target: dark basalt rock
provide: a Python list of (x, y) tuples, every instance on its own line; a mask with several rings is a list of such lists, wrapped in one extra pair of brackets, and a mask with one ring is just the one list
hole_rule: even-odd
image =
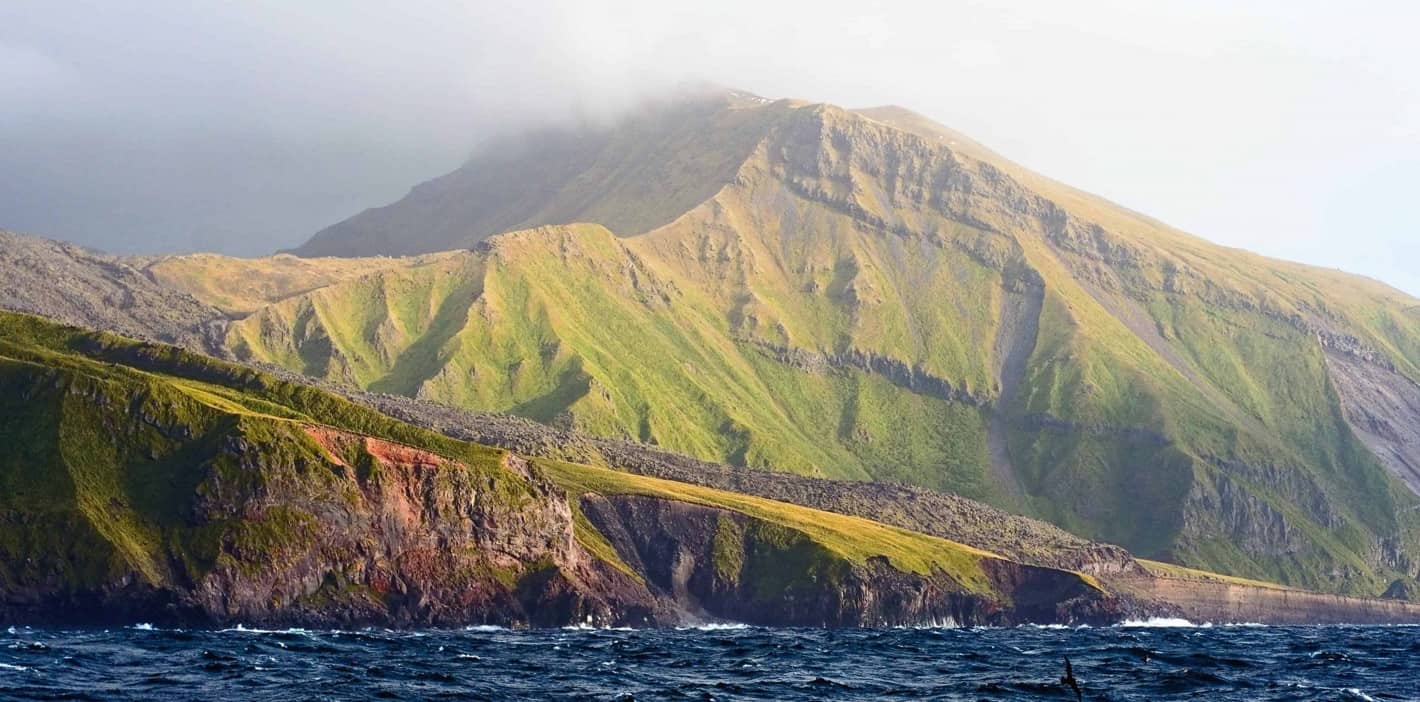
[(923, 575), (897, 570), (885, 557), (870, 558), (863, 564), (852, 563), (797, 533), (726, 510), (647, 497), (586, 495), (581, 499), (584, 512), (633, 568), (643, 573), (651, 590), (693, 616), (776, 626), (884, 626), (922, 624), (999, 625), (1026, 623), (1110, 623), (1135, 614), (1165, 612), (1166, 608), (1110, 595), (1089, 586), (1076, 574), (988, 558), (981, 564), (999, 596), (973, 593), (946, 573)]

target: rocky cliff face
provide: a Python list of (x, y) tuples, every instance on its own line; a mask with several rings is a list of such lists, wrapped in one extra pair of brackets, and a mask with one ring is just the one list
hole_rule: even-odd
[(800, 533), (725, 510), (640, 496), (582, 497), (582, 509), (633, 568), (645, 575), (648, 585), (697, 617), (796, 626), (893, 626), (927, 622), (948, 625), (1006, 624), (1043, 621), (1114, 622), (1139, 609), (1093, 588), (1072, 573), (997, 560), (986, 562), (987, 575), (1003, 599), (984, 598), (943, 574), (924, 576), (898, 571), (883, 557), (860, 565), (850, 563)]
[[(29, 317), (0, 314), (0, 435), (9, 447), (0, 469), (0, 616), (15, 622), (110, 623), (136, 621), (345, 626), (372, 624), (405, 626), (485, 623), (535, 627), (571, 624), (656, 625), (722, 619), (785, 625), (1103, 623), (1150, 615), (1239, 616), (1266, 621), (1345, 621), (1412, 621), (1420, 617), (1415, 606), (1294, 593), (1280, 596), (1259, 585), (1194, 588), (1189, 580), (1162, 584), (1120, 550), (1081, 541), (1043, 525), (1019, 532), (1026, 523), (952, 497), (906, 488), (842, 485), (700, 463), (617, 442), (557, 434), (522, 433), (533, 441), (587, 442), (646, 470), (671, 474), (690, 465), (696, 474), (852, 513), (878, 511), (903, 523), (932, 524), (971, 537), (1001, 530), (1023, 559), (1090, 568), (1106, 587), (1066, 570), (985, 555), (863, 521), (841, 525), (828, 513), (765, 518), (781, 508), (751, 502), (731, 492), (687, 493), (683, 483), (567, 493), (538, 467), (514, 454), (441, 439), (313, 390), (173, 349), (69, 330)], [(886, 536), (968, 559), (949, 569), (903, 566), (913, 553), (873, 541)], [(898, 554), (851, 557), (841, 550), (868, 527), (876, 535), (849, 550)], [(596, 485), (595, 470), (558, 463), (575, 474)], [(345, 428), (302, 419), (312, 412)]]
[[(280, 491), (228, 494), (217, 484), (198, 506), (198, 520), (235, 519), (278, 524), (296, 530), (285, 544), (256, 544), (256, 549), (233, 552), (231, 564), (194, 583), (193, 604), (213, 620), (391, 624), (449, 626), (474, 623), (552, 627), (591, 620), (601, 622), (653, 621), (655, 603), (629, 578), (584, 553), (573, 537), (572, 517), (562, 492), (520, 458), (505, 454), (499, 466), (512, 475), (483, 477), (461, 465), (425, 450), (312, 425), (304, 430), (327, 454), (328, 466), (344, 484), (327, 487), (342, 500), (302, 495), (299, 484), (288, 484)], [(237, 447), (239, 470), (271, 473), (274, 466), (262, 464), (259, 447)], [(511, 494), (501, 481), (525, 483), (525, 495)]]
[[(438, 437), (316, 391), (173, 349), (57, 327), (32, 317), (0, 314), (0, 436), (9, 448), (0, 463), (0, 616), (11, 622), (91, 623), (139, 620), (204, 624), (449, 626), (483, 622), (513, 626), (660, 625), (720, 618), (763, 624), (842, 625), (876, 623), (1109, 621), (1149, 607), (1110, 595), (1074, 573), (1013, 563), (940, 540), (903, 533), (897, 538), (961, 559), (961, 570), (917, 570), (883, 556), (850, 556), (875, 549), (825, 515), (774, 521), (774, 503), (755, 504), (759, 514), (620, 492), (569, 494), (534, 464), (511, 453)], [(710, 491), (699, 498), (733, 502), (737, 497)], [(892, 559), (914, 555), (898, 543)]]
[(1420, 492), (1420, 385), (1386, 364), (1367, 360), (1364, 356), (1335, 351), (1327, 353), (1327, 364), (1348, 423), (1376, 456), (1413, 491)]
[[(705, 462), (642, 445), (570, 432), (507, 416), (472, 412), (408, 398), (337, 389), (353, 399), (391, 415), (458, 438), (504, 447), (528, 455), (608, 464), (635, 473), (765, 497), (842, 514), (853, 515), (949, 539), (1005, 556), (1014, 563), (992, 564), (992, 579), (1019, 598), (1053, 590), (1049, 583), (1020, 576), (1068, 570), (1095, 575), (1113, 595), (1106, 599), (1065, 604), (1053, 594), (1037, 602), (1033, 617), (1083, 620), (1103, 616), (1181, 616), (1195, 622), (1322, 623), (1395, 623), (1420, 621), (1420, 605), (1406, 602), (1414, 599), (1413, 579), (1397, 579), (1383, 595), (1397, 604), (1232, 580), (1204, 573), (1156, 572), (1157, 564), (1147, 566), (1118, 546), (1087, 541), (1044, 523), (1005, 513), (971, 500), (904, 485), (825, 480)], [(647, 564), (646, 550), (661, 569), (647, 568), (650, 589), (671, 595), (685, 616), (712, 616), (703, 599), (723, 607), (736, 607), (725, 600), (731, 579), (725, 575), (707, 576), (702, 570), (728, 552), (715, 546), (722, 516), (743, 524), (744, 517), (709, 508), (644, 498), (583, 496), (583, 512), (593, 514), (628, 562)], [(966, 597), (974, 615), (998, 622), (1010, 620), (997, 603)], [(951, 587), (935, 590), (937, 609), (958, 607), (964, 598)], [(703, 515), (701, 520), (664, 520), (654, 517), (663, 512)], [(641, 545), (628, 524), (654, 534), (653, 543)], [(907, 581), (920, 594), (925, 579), (899, 575), (895, 582)], [(712, 526), (704, 515), (717, 518)], [(1017, 564), (1044, 568), (1016, 568)]]
[(332, 386), (327, 389), (405, 421), (461, 439), (501, 447), (524, 455), (607, 465), (633, 473), (763, 497), (837, 513), (858, 516), (963, 543), (1026, 564), (1101, 575), (1145, 573), (1129, 553), (1118, 546), (1086, 540), (1044, 522), (1012, 514), (960, 496), (897, 483), (833, 480), (713, 463), (639, 443), (605, 438), (531, 422), (517, 417), (465, 410), (427, 401)]
[(571, 515), (564, 494), (523, 461), (506, 453), (496, 465), (475, 466), (418, 448), (325, 427), (210, 415), (184, 398), (161, 391), (124, 388), (63, 373), (39, 372), (5, 362), (5, 385), (31, 412), (55, 409), (58, 437), (20, 439), (27, 427), (54, 430), (10, 404), (0, 418), (0, 432), (25, 447), (0, 465), (9, 495), (3, 499), (6, 538), (0, 544), (0, 615), (11, 621), (76, 622), (155, 620), (206, 623), (445, 625), (476, 623), (552, 626), (587, 621), (655, 622), (655, 602), (629, 577), (584, 554), (573, 537)]

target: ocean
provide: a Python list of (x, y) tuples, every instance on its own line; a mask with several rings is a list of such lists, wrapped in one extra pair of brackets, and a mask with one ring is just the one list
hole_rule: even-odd
[(145, 625), (105, 629), (0, 628), (0, 700), (379, 700), (383, 699), (750, 700), (1074, 700), (1076, 694), (1060, 681), (1068, 655), (1084, 700), (1420, 700), (1420, 627), (1351, 627), (1190, 626), (1185, 622), (1157, 620), (1100, 628), (1043, 628), (776, 629), (727, 626), (658, 630), (579, 629), (516, 631), (493, 628), (416, 631), (360, 630), (159, 629)]

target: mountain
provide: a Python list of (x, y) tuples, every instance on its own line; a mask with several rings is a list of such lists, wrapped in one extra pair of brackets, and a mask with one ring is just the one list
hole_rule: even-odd
[[(438, 252), (403, 258), (243, 260), (204, 256), (125, 261), (142, 280), (201, 299), (216, 322), (216, 353), (280, 366), (352, 387), (516, 414), (595, 434), (643, 441), (703, 459), (809, 475), (895, 481), (952, 491), (1162, 560), (1323, 590), (1375, 595), (1417, 576), (1417, 498), (1420, 319), (1416, 300), (1372, 281), (1219, 247), (1031, 173), (963, 137), (897, 107), (858, 111), (733, 94), (654, 106), (616, 126), (546, 133), (486, 148), (463, 168), (391, 206), (322, 232), (302, 253)], [(552, 225), (489, 237), (502, 229), (579, 218), (595, 224)], [(554, 159), (538, 149), (558, 144), (578, 158)]]
[(0, 312), (0, 431), (6, 446), (0, 465), (0, 615), (8, 621), (132, 621), (440, 625), (670, 624), (710, 617), (770, 624), (828, 625), (931, 622), (1114, 621), (1141, 608), (1079, 573), (1018, 563), (962, 544), (861, 519), (728, 492), (564, 462), (528, 458), (421, 430), (310, 387), (170, 347), (56, 325), (37, 317)]
[(952, 491), (1162, 560), (1302, 586), (1373, 595), (1419, 569), (1420, 302), (1374, 281), (1223, 248), (1025, 170), (946, 128), (897, 107), (862, 110), (728, 94), (653, 106), (617, 125), (539, 134), (487, 147), (456, 172), (416, 188), (402, 201), (332, 226), (296, 252), (303, 254), (403, 254), (472, 247), (278, 299), (231, 323), (225, 340), (231, 354), (367, 389), (516, 414), (606, 436), (632, 438), (708, 460), (827, 477), (890, 480)]
[(613, 128), (549, 129), (507, 137), (484, 145), (462, 169), (415, 187), (403, 200), (386, 207), (372, 209), (324, 230), (290, 253), (303, 257), (403, 255), (467, 248), (492, 234), (550, 224), (597, 221), (624, 235), (640, 234), (662, 226), (715, 195), (723, 183), (731, 180), (762, 138), (768, 113), (752, 109), (766, 101), (743, 93), (693, 92), (650, 104)]
[[(517, 419), (477, 416), (408, 399), (384, 398), (448, 436), (424, 431), (315, 388), (167, 346), (66, 327), (32, 316), (0, 312), (0, 433), (7, 446), (0, 467), (0, 616), (13, 622), (317, 625), (660, 625), (718, 619), (793, 625), (971, 624), (1116, 622), (1126, 617), (1187, 615), (1201, 621), (1394, 623), (1420, 621), (1420, 604), (1324, 595), (1136, 560), (1127, 553), (950, 496), (862, 483), (837, 483), (703, 463), (641, 446), (570, 434)], [(455, 439), (469, 433), (494, 436), (533, 448), (521, 455)], [(553, 453), (606, 460), (635, 474), (555, 460)], [(1005, 547), (1016, 555), (1005, 557), (911, 527)], [(752, 495), (769, 493), (826, 503), (834, 512)], [(855, 512), (880, 513), (898, 528), (851, 514)], [(692, 476), (693, 483), (650, 476)]]

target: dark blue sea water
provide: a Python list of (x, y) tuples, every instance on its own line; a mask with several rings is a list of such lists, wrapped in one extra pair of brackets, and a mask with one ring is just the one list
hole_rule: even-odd
[(828, 630), (729, 628), (637, 631), (571, 630), (520, 632), (492, 629), (411, 632), (363, 631), (153, 630), (141, 627), (104, 630), (0, 629), (0, 699), (179, 700), (262, 699), (455, 699), (762, 700), (807, 699), (1067, 700), (1075, 696), (1059, 684), (1063, 656), (1070, 656), (1087, 700), (1355, 700), (1420, 699), (1420, 627), (1168, 627)]

